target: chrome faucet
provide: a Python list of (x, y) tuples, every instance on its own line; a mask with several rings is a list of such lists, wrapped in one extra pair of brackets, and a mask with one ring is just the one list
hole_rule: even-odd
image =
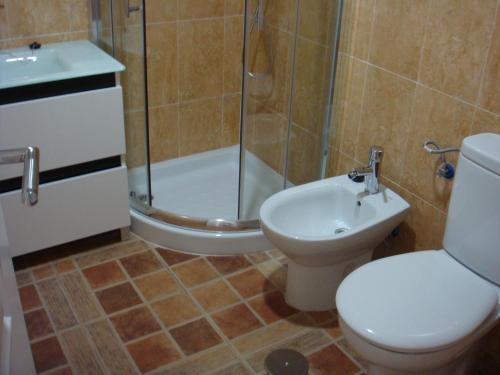
[(24, 167), (22, 181), (22, 200), (23, 204), (33, 206), (38, 202), (39, 172), (39, 149), (36, 147), (31, 147), (5, 150), (0, 150), (0, 164), (9, 164), (24, 163)]
[(350, 179), (354, 179), (358, 177), (365, 176), (365, 191), (371, 194), (379, 193), (379, 182), (380, 164), (382, 160), (383, 154), (383, 148), (378, 146), (371, 146), (369, 153), (369, 162), (367, 166), (353, 169), (348, 175)]

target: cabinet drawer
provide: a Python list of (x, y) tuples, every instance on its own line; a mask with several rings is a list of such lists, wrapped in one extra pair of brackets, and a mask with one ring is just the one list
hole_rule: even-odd
[[(41, 171), (45, 171), (113, 156), (124, 154), (125, 152), (122, 87), (115, 87), (4, 105), (0, 105), (0, 149), (9, 149), (31, 145), (39, 147), (41, 154), (40, 165)], [(2, 167), (0, 171), (0, 181), (22, 175), (22, 165), (8, 165)]]
[(16, 256), (108, 231), (128, 226), (130, 225), (127, 185), (127, 173), (125, 165), (117, 168), (41, 185), (39, 191), (39, 201), (37, 205), (30, 207), (22, 205), (20, 190), (0, 194), (0, 204), (3, 209), (11, 256)]

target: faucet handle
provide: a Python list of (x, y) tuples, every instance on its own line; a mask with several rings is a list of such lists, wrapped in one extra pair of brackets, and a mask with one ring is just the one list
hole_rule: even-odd
[(369, 161), (372, 162), (376, 162), (378, 163), (382, 161), (382, 159), (384, 151), (382, 147), (374, 145), (375, 146), (371, 146), (369, 152)]

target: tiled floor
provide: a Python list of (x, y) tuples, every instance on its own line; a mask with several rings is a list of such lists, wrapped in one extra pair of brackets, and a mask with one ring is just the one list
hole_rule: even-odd
[(286, 347), (298, 350), (308, 357), (313, 375), (362, 374), (362, 368), (350, 355), (340, 334), (333, 311), (309, 314), (299, 312), (287, 305), (282, 294), (286, 273), (285, 259), (279, 252), (273, 251), (245, 256), (223, 257), (198, 257), (155, 247), (137, 238), (57, 259), (16, 272), (19, 288), (37, 371), (46, 374), (134, 374), (138, 373), (203, 375), (214, 374), (229, 375), (262, 374), (265, 356), (274, 349)]

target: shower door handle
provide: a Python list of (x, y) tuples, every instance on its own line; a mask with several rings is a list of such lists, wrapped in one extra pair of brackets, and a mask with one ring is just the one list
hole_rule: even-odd
[(132, 12), (133, 13), (142, 10), (142, 6), (140, 5), (130, 5), (130, 0), (125, 0), (125, 5), (127, 14), (127, 18), (129, 18)]

